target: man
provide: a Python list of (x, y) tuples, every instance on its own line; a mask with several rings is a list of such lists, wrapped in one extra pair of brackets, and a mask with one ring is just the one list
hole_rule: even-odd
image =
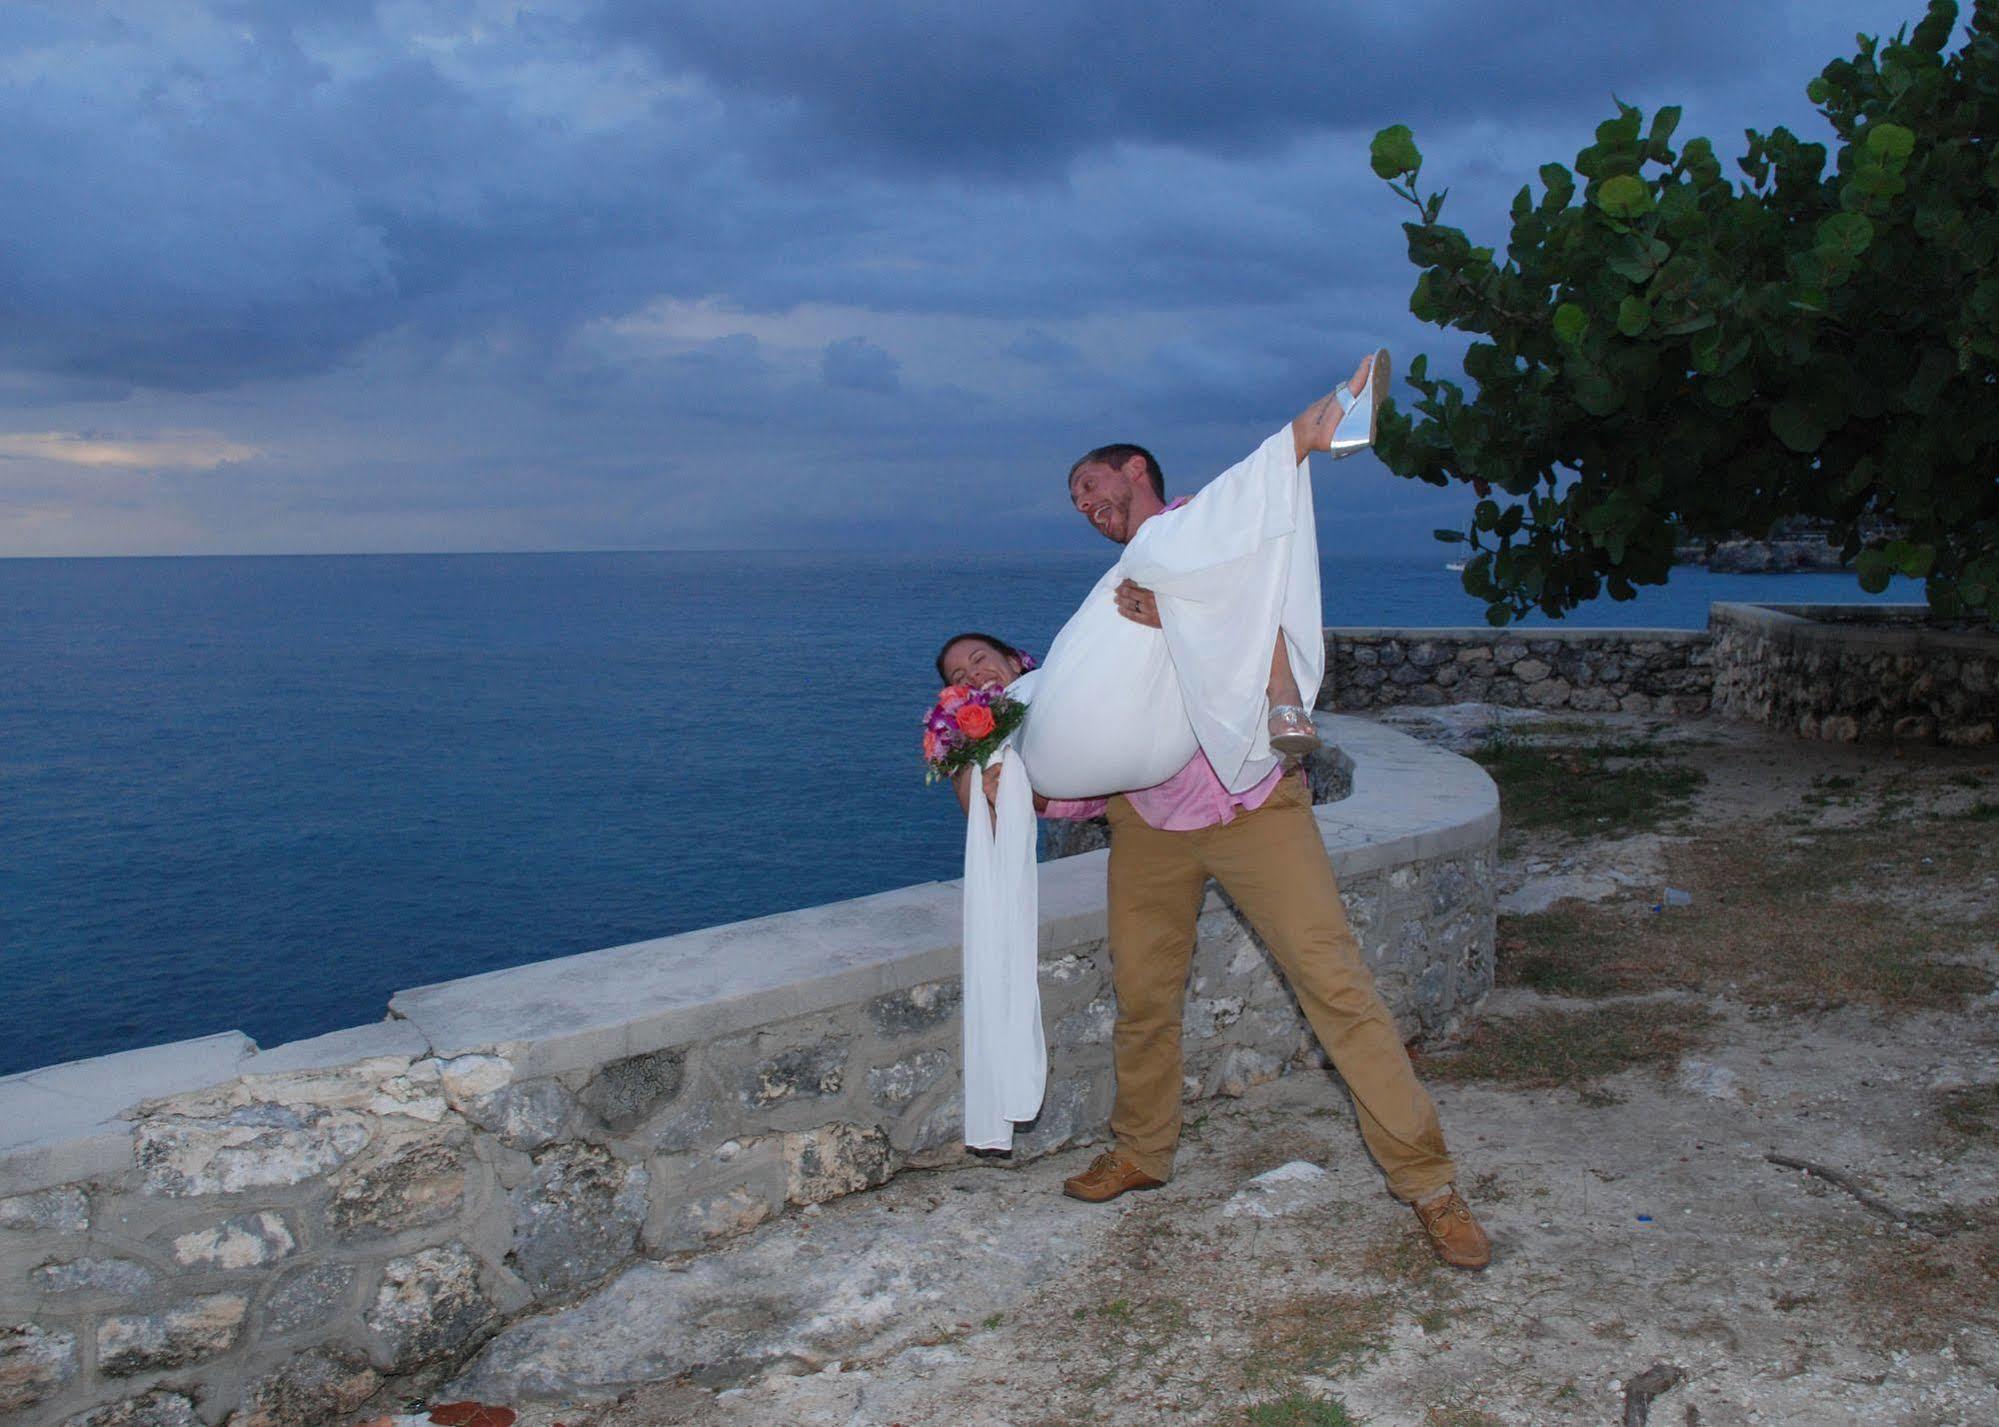
[[(1117, 1011), (1113, 1040), (1117, 1088), (1111, 1123), (1116, 1144), (1063, 1186), (1073, 1198), (1102, 1203), (1131, 1190), (1159, 1187), (1169, 1178), (1181, 1127), (1181, 1025), (1197, 920), (1210, 876), (1219, 882), (1267, 943), (1335, 1067), (1353, 1095), (1363, 1138), (1395, 1194), (1413, 1207), (1438, 1258), (1455, 1268), (1482, 1269), (1490, 1261), (1490, 1243), (1453, 1184), (1455, 1174), (1433, 1104), (1413, 1072), (1400, 1036), (1360, 956), (1315, 819), (1303, 774), (1276, 769), (1250, 789), (1230, 794), (1203, 753), (1165, 784), (1108, 799), (1112, 833), (1108, 880), (1110, 950)], [(1157, 462), (1142, 447), (1102, 447), (1077, 462), (1069, 476), (1071, 501), (1093, 528), (1121, 545), (1150, 520), (1171, 516)], [(1343, 408), (1333, 392), (1291, 423), (1295, 457), (1330, 450)], [(1116, 594), (1125, 617), (1157, 628), (1160, 622), (1153, 594), (1127, 581)], [(1048, 816), (1091, 816), (1102, 803), (1038, 804)], [(1368, 369), (1365, 362), (1348, 389), (1360, 393)]]

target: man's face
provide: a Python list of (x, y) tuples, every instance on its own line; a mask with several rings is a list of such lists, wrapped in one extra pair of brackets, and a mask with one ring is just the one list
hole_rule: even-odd
[(1137, 481), (1146, 481), (1143, 458), (1133, 457), (1120, 469), (1098, 462), (1088, 463), (1078, 469), (1070, 480), (1071, 499), (1078, 511), (1102, 534), (1119, 544), (1127, 543), (1132, 533), (1131, 508)]

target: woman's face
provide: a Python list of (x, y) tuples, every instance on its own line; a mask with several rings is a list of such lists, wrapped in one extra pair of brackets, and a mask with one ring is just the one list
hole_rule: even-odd
[(1022, 672), (1019, 663), (982, 639), (962, 639), (952, 644), (946, 651), (942, 662), (948, 683), (978, 687), (1003, 686), (1018, 678)]

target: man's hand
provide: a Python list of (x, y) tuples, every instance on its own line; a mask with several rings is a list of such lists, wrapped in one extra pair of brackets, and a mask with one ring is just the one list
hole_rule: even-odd
[(1132, 621), (1155, 629), (1161, 627), (1156, 598), (1152, 592), (1127, 579), (1118, 586), (1115, 593), (1119, 612)]

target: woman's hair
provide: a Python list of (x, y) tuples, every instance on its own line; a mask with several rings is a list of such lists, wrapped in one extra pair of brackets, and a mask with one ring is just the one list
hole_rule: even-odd
[(948, 681), (949, 676), (945, 668), (945, 656), (954, 645), (967, 640), (981, 641), (1002, 654), (1014, 660), (1024, 670), (1034, 667), (1035, 661), (1031, 655), (992, 635), (976, 631), (967, 631), (952, 636), (941, 645), (934, 661), (939, 678)]

